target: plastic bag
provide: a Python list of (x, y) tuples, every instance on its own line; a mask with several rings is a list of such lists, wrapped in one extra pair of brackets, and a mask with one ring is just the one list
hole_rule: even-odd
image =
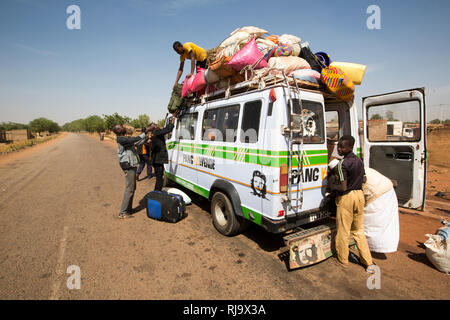
[(433, 235), (427, 234), (426, 236), (429, 238), (424, 244), (426, 248), (426, 255), (430, 262), (440, 271), (447, 274), (450, 274), (450, 249), (449, 244), (450, 244), (449, 240), (445, 241), (442, 240), (441, 236), (437, 235)]
[(289, 57), (273, 57), (269, 59), (269, 63), (268, 64), (270, 68), (281, 69), (279, 70), (284, 70), (287, 75), (290, 75), (293, 71), (303, 69), (311, 69), (311, 68), (307, 61), (299, 57), (291, 56)]
[(267, 67), (267, 62), (262, 58), (264, 58), (262, 54), (258, 49), (255, 39), (252, 39), (249, 43), (242, 48), (239, 52), (237, 52), (227, 64), (237, 71), (241, 71), (245, 66), (249, 65), (253, 65), (256, 63), (255, 69), (259, 69)]

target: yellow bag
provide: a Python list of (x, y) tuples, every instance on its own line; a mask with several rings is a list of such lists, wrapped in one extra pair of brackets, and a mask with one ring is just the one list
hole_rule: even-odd
[(359, 85), (362, 83), (367, 67), (366, 65), (357, 64), (353, 63), (341, 62), (332, 62), (329, 66), (340, 68), (352, 81), (354, 85)]
[(353, 101), (355, 91), (355, 87), (352, 81), (341, 69), (334, 67), (322, 68), (321, 79), (328, 89), (337, 96), (340, 100), (347, 102)]

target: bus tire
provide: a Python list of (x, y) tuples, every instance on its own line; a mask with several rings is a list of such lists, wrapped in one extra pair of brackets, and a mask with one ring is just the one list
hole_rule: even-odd
[(231, 237), (236, 235), (239, 233), (241, 226), (240, 222), (238, 218), (235, 214), (230, 200), (224, 193), (220, 192), (216, 192), (212, 197), (211, 206), (211, 213), (214, 226), (218, 232), (226, 236)]

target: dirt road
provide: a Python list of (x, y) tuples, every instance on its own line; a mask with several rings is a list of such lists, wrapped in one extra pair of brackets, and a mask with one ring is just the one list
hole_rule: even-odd
[[(234, 238), (223, 237), (212, 227), (208, 202), (197, 198), (194, 204), (187, 207), (188, 217), (175, 225), (147, 219), (144, 208), (131, 219), (121, 221), (116, 218), (122, 197), (124, 177), (117, 163), (115, 145), (82, 134), (70, 134), (29, 155), (25, 155), (0, 166), (0, 299), (450, 299), (450, 278), (434, 269), (427, 261), (423, 249), (417, 246), (417, 241), (424, 242), (426, 233), (434, 233), (439, 226), (438, 220), (411, 214), (401, 214), (401, 243), (397, 253), (375, 258), (382, 271), (381, 290), (369, 290), (366, 285), (367, 275), (361, 267), (352, 264), (348, 271), (341, 270), (329, 260), (305, 269), (289, 272), (279, 255), (284, 249), (281, 237), (269, 234), (256, 227)], [(72, 265), (79, 266), (81, 271), (81, 289), (69, 290), (66, 284), (68, 277), (67, 268)], [(136, 207), (145, 194), (153, 189), (154, 179), (138, 182), (134, 205)]]

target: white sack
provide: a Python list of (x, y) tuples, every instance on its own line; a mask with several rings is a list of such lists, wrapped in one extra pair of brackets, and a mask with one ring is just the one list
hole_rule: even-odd
[(429, 238), (424, 244), (426, 248), (426, 253), (427, 257), (430, 261), (438, 270), (447, 274), (450, 274), (450, 242), (448, 238), (447, 241), (443, 241), (441, 236), (437, 235), (433, 235), (427, 234), (426, 236)]
[(300, 44), (301, 42), (301, 38), (297, 37), (293, 35), (287, 34), (282, 34), (278, 39), (278, 43), (281, 44), (290, 44), (288, 45)]
[(397, 251), (399, 240), (399, 226), (398, 203), (396, 194), (393, 188), (373, 201), (364, 208), (364, 230), (370, 250), (374, 252), (383, 253), (392, 253)]
[(226, 39), (218, 46), (222, 48), (223, 48), (227, 47), (231, 45), (237, 45), (244, 41), (249, 42), (251, 39), (252, 38), (250, 34), (246, 32), (241, 32), (239, 31)]
[(261, 37), (269, 31), (257, 27), (251, 26), (245, 26), (247, 27), (238, 28), (231, 33), (230, 36), (231, 36), (239, 32), (245, 32), (257, 38)]

